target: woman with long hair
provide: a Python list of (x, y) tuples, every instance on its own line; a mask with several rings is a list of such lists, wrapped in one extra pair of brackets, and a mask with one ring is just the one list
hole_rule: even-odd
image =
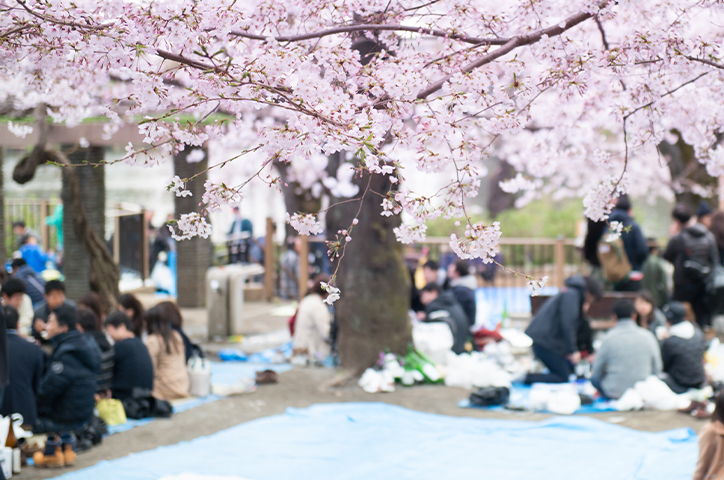
[(105, 318), (105, 312), (103, 308), (100, 296), (95, 292), (91, 291), (82, 296), (76, 303), (78, 308), (84, 307), (91, 311), (95, 314), (97, 321), (96, 330), (102, 330), (102, 323)]
[(332, 319), (329, 307), (324, 301), (329, 294), (322, 288), (321, 282), (329, 282), (329, 277), (324, 274), (320, 274), (313, 278), (313, 284), (305, 297), (301, 300), (297, 312), (293, 340), (293, 347), (296, 354), (307, 354), (310, 364), (316, 361), (321, 362), (328, 356), (331, 350), (330, 332)]
[(197, 347), (193, 344), (183, 330), (183, 318), (180, 310), (176, 303), (169, 301), (164, 301), (159, 303), (156, 307), (161, 309), (163, 316), (168, 319), (173, 329), (180, 334), (183, 341), (186, 361), (190, 359), (194, 351)]
[(179, 333), (174, 330), (162, 309), (157, 306), (145, 312), (144, 319), (148, 336), (144, 342), (152, 359), (154, 374), (154, 383), (153, 396), (160, 399), (171, 400), (188, 397), (189, 393), (190, 382), (186, 367), (186, 362), (183, 341)]
[(716, 479), (724, 478), (724, 394), (719, 393), (715, 401), (715, 409), (713, 413), (711, 422), (703, 429), (699, 435), (699, 456), (693, 480)]
[(137, 338), (142, 338), (144, 333), (144, 322), (143, 317), (144, 313), (144, 309), (141, 303), (133, 294), (125, 293), (120, 296), (118, 300), (118, 310), (126, 314), (131, 320), (133, 328), (133, 332)]
[(666, 318), (662, 311), (656, 306), (653, 296), (648, 291), (642, 290), (638, 294), (634, 302), (634, 307), (636, 311), (636, 321), (639, 326), (652, 332), (659, 340), (663, 339), (666, 328)]

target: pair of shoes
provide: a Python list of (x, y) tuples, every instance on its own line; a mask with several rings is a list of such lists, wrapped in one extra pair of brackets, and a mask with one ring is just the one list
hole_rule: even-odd
[(256, 384), (269, 384), (278, 383), (278, 375), (275, 371), (271, 370), (266, 370), (262, 371), (256, 371)]
[(74, 465), (76, 458), (76, 438), (74, 434), (70, 433), (65, 433), (59, 437), (53, 434), (49, 434), (46, 441), (45, 448), (42, 452), (38, 451), (33, 454), (34, 466), (41, 468), (55, 468)]

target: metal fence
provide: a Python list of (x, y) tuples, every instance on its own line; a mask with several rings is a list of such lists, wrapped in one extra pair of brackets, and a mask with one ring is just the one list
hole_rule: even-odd
[(9, 259), (13, 251), (17, 250), (18, 246), (18, 240), (12, 228), (12, 224), (17, 221), (23, 221), (29, 229), (38, 234), (42, 248), (47, 251), (56, 248), (57, 244), (57, 236), (54, 228), (49, 227), (46, 223), (46, 218), (50, 216), (55, 208), (59, 203), (59, 199), (6, 199), (4, 200), (5, 208), (4, 214), (5, 222), (6, 248)]

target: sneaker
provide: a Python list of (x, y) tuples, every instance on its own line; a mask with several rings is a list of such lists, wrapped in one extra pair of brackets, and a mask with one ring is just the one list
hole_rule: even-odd
[(271, 370), (266, 370), (262, 371), (256, 371), (256, 383), (260, 385), (263, 384), (269, 384), (278, 383), (278, 375), (275, 371)]
[(63, 451), (64, 458), (66, 466), (71, 466), (75, 463), (76, 457), (76, 436), (72, 433), (66, 433), (61, 435), (60, 439)]
[(34, 452), (33, 457), (34, 465), (39, 468), (56, 468), (65, 466), (65, 457), (63, 452), (63, 448), (60, 441), (56, 435), (49, 434), (46, 442), (44, 451), (40, 452)]

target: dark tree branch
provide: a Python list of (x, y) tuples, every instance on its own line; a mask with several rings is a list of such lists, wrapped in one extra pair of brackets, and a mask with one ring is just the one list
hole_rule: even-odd
[(715, 62), (710, 60), (695, 57), (689, 56), (684, 57), (691, 61), (699, 62), (713, 67), (724, 70), (724, 65)]
[[(506, 43), (508, 39), (471, 37), (466, 35), (449, 32), (443, 30), (431, 29), (395, 24), (360, 24), (354, 25), (342, 26), (320, 31), (297, 35), (275, 36), (274, 40), (278, 42), (296, 42), (344, 33), (348, 33), (364, 31), (403, 31), (416, 33), (438, 37), (448, 38), (466, 43), (478, 44), (501, 45)], [(231, 35), (254, 40), (267, 41), (272, 35), (258, 35), (240, 31), (231, 31)]]

